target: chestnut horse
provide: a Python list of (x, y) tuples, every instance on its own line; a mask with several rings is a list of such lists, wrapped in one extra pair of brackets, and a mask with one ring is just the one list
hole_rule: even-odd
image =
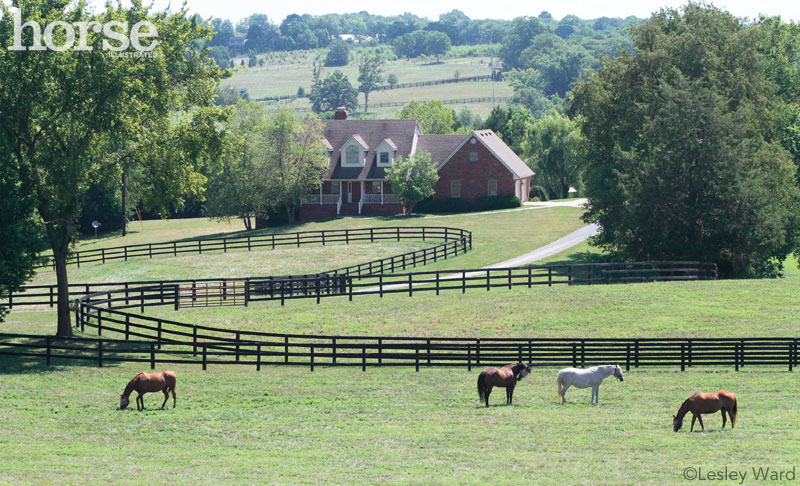
[(699, 420), (702, 430), (704, 430), (701, 414), (706, 414), (715, 413), (721, 410), (722, 418), (722, 427), (724, 430), (726, 423), (726, 411), (731, 420), (731, 427), (734, 428), (738, 413), (736, 396), (732, 393), (724, 391), (720, 391), (715, 393), (695, 393), (683, 402), (677, 414), (673, 416), (673, 425), (675, 433), (681, 429), (684, 416), (691, 411), (693, 415), (690, 431), (693, 431), (695, 420)]
[(477, 386), (480, 401), (485, 401), (487, 408), (489, 405), (489, 397), (493, 387), (505, 387), (507, 394), (507, 403), (509, 406), (512, 402), (514, 388), (517, 382), (529, 374), (531, 370), (531, 366), (520, 363), (507, 365), (502, 368), (487, 368), (478, 375)]
[(162, 371), (150, 374), (143, 372), (138, 373), (135, 377), (131, 379), (120, 398), (120, 409), (123, 410), (129, 405), (129, 397), (132, 391), (139, 392), (136, 400), (137, 406), (137, 410), (144, 410), (144, 405), (143, 396), (145, 393), (162, 391), (165, 397), (161, 407), (163, 410), (168, 399), (170, 390), (173, 397), (173, 409), (176, 405), (176, 374), (172, 371)]

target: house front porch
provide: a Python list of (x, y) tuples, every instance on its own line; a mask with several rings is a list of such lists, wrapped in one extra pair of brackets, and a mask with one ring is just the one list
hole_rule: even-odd
[(320, 187), (318, 193), (309, 194), (301, 198), (301, 218), (306, 219), (337, 216), (382, 215), (398, 214), (402, 212), (402, 207), (399, 197), (391, 192), (390, 185), (381, 180), (370, 181), (360, 180), (342, 180), (340, 181), (325, 181)]

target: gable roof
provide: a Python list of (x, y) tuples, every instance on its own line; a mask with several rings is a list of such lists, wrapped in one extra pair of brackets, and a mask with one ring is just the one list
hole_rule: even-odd
[(519, 179), (533, 176), (534, 173), (527, 164), (490, 129), (474, 131), (468, 136), (437, 166), (437, 170), (441, 169), (454, 154), (469, 140), (474, 138), (484, 145), (513, 175), (514, 179)]
[(462, 144), (468, 135), (420, 135), (418, 142), (417, 151), (424, 151), (431, 154), (431, 160), (437, 167), (443, 164), (455, 150), (458, 147)]
[[(385, 173), (384, 169), (374, 167), (375, 149), (387, 138), (397, 149), (397, 156), (407, 158), (412, 150), (415, 134), (419, 129), (417, 120), (326, 120), (323, 135), (329, 142), (333, 148), (328, 168), (323, 178), (327, 180), (356, 179), (381, 179)], [(342, 146), (355, 136), (368, 148), (364, 167), (342, 167), (340, 153)]]

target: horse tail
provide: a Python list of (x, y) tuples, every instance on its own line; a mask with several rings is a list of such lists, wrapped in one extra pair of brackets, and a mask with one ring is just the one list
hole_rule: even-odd
[(485, 382), (485, 373), (481, 372), (478, 377), (477, 382), (477, 388), (480, 402), (481, 401), (485, 400), (484, 399), (486, 387)]
[(563, 384), (561, 376), (559, 375), (557, 379), (557, 391), (558, 403), (562, 403), (562, 394)]
[(731, 416), (732, 426), (736, 426), (735, 425), (737, 419), (738, 413), (737, 401), (736, 398), (733, 398), (732, 413), (730, 414)]

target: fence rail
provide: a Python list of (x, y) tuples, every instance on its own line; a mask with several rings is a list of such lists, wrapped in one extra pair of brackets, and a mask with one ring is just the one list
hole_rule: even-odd
[(785, 366), (791, 372), (798, 363), (798, 338), (662, 339), (487, 339), (268, 335), (262, 332), (264, 340), (246, 340), (236, 333), (236, 339), (194, 340), (177, 340), (162, 338), (147, 341), (129, 340), (144, 335), (130, 330), (125, 339), (89, 338), (64, 339), (47, 336), (16, 334), (0, 334), (0, 355), (42, 358), (49, 366), (55, 360), (76, 360), (96, 362), (100, 366), (116, 362), (134, 362), (149, 363), (154, 370), (157, 364), (186, 363), (202, 365), (204, 371), (209, 364), (233, 364), (254, 366), (258, 369), (265, 365), (288, 365), (309, 366), (312, 372), (315, 366), (348, 366), (365, 368), (379, 366), (414, 366), (417, 372), (422, 367), (467, 367), (499, 366), (512, 362), (525, 362), (535, 366), (568, 366), (583, 367), (598, 364), (616, 363), (628, 370), (632, 368), (659, 366), (687, 368), (699, 366), (728, 366), (737, 370), (747, 366)]
[[(193, 284), (215, 281), (229, 282), (240, 281), (253, 283), (282, 281), (301, 282), (313, 277), (324, 279), (329, 275), (359, 276), (368, 273), (398, 271), (457, 256), (472, 249), (472, 232), (457, 228), (421, 226), (417, 227), (390, 227), (313, 231), (227, 238), (135, 245), (76, 252), (70, 264), (103, 263), (113, 260), (152, 256), (194, 253), (200, 254), (213, 252), (265, 248), (275, 249), (282, 246), (323, 245), (370, 241), (402, 240), (443, 241), (435, 246), (336, 269), (317, 274), (277, 277), (219, 278), (127, 282), (69, 284), (70, 297), (76, 298), (91, 293), (113, 291), (138, 292), (132, 288), (159, 286), (166, 289), (177, 284)], [(11, 293), (2, 304), (11, 309), (22, 306), (45, 305), (53, 308), (57, 302), (57, 285), (34, 285), (23, 287), (21, 292)]]

